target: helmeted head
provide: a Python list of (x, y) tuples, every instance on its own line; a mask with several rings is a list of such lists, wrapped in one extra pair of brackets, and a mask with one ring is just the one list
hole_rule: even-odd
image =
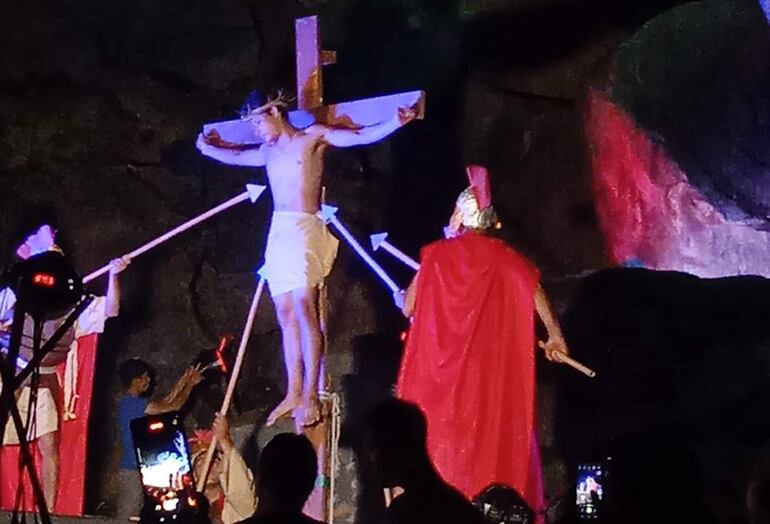
[(450, 237), (456, 236), (467, 230), (485, 230), (492, 227), (500, 227), (491, 199), (491, 192), (489, 184), (488, 172), (485, 167), (477, 165), (469, 165), (466, 169), (470, 184), (457, 198), (455, 208), (448, 225), (445, 229), (445, 236)]
[(277, 139), (288, 123), (287, 112), (290, 100), (280, 90), (274, 96), (266, 97), (261, 91), (255, 90), (248, 95), (240, 110), (241, 119), (251, 123), (258, 137), (263, 141), (268, 143)]

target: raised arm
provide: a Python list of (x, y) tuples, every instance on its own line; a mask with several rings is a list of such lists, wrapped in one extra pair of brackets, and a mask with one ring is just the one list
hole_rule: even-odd
[(130, 264), (130, 259), (126, 257), (122, 257), (111, 260), (110, 265), (109, 276), (105, 307), (105, 317), (110, 318), (118, 316), (120, 309), (120, 303), (121, 295), (119, 277), (118, 275)]
[(222, 451), (223, 468), (220, 478), (222, 490), (224, 491), (224, 504), (223, 515), (228, 512), (233, 518), (228, 521), (240, 521), (249, 517), (256, 511), (257, 501), (254, 479), (252, 474), (242, 457), (235, 447), (230, 434), (227, 418), (217, 412), (212, 428), (212, 433), (216, 437), (217, 445)]
[(414, 314), (416, 299), (416, 291), (419, 274), (419, 271), (413, 278), (406, 291), (401, 290), (394, 293), (394, 301), (396, 306), (400, 308), (404, 316), (411, 319)]
[(396, 114), (390, 119), (380, 123), (355, 129), (338, 128), (334, 128), (321, 125), (311, 126), (307, 132), (319, 134), (327, 144), (337, 147), (349, 147), (374, 143), (384, 138), (414, 119), (418, 116), (415, 109), (407, 108), (399, 108)]
[(203, 377), (198, 367), (189, 367), (165, 397), (159, 400), (153, 400), (149, 402), (145, 412), (149, 415), (153, 415), (167, 412), (180, 410), (187, 401), (193, 389), (202, 381)]
[(546, 329), (548, 340), (544, 342), (540, 341), (537, 344), (544, 350), (546, 357), (550, 360), (557, 362), (561, 361), (560, 356), (569, 354), (560, 326), (559, 322), (553, 312), (548, 299), (543, 288), (539, 284), (535, 294), (535, 308)]
[(200, 133), (196, 142), (196, 146), (202, 154), (223, 163), (230, 165), (252, 167), (259, 167), (265, 165), (265, 161), (262, 146), (247, 149), (243, 149), (224, 147), (220, 147), (216, 144), (224, 144), (215, 130), (206, 135)]

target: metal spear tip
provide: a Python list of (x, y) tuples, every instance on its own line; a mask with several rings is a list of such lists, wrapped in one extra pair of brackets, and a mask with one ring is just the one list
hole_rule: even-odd
[(373, 251), (377, 251), (380, 246), (386, 241), (388, 235), (387, 231), (382, 233), (378, 233), (370, 235), (370, 240)]
[(333, 219), (334, 219), (338, 209), (337, 207), (326, 205), (325, 204), (321, 206), (321, 218), (327, 223)]
[(257, 201), (257, 200), (265, 190), (267, 186), (255, 184), (246, 184), (246, 191), (248, 192), (250, 201), (253, 203)]
[(266, 269), (265, 265), (263, 265), (256, 271), (256, 275), (260, 277), (262, 279), (266, 279), (267, 277), (266, 273)]

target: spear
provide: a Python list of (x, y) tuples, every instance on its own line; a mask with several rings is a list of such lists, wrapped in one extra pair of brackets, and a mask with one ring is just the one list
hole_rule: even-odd
[(381, 247), (387, 252), (408, 266), (417, 271), (420, 267), (419, 263), (407, 255), (387, 241), (388, 232), (379, 233), (370, 235), (370, 240), (373, 251), (377, 251)]
[[(195, 217), (125, 255), (126, 258), (132, 259), (146, 252), (170, 239), (215, 215), (246, 200), (251, 200), (252, 203), (256, 201), (265, 190), (267, 186), (252, 184), (247, 184), (244, 192)], [(83, 278), (83, 283), (87, 283), (108, 272), (110, 268), (109, 263), (101, 268), (89, 274)]]
[[(227, 416), (241, 368), (246, 348), (252, 329), (255, 318), (258, 305), (264, 288), (265, 278), (260, 270), (260, 278), (253, 297), (241, 338), (240, 343), (224, 399), (220, 408), (219, 412), (223, 417)], [(197, 491), (202, 493), (208, 477), (216, 448), (216, 438), (214, 435), (205, 456), (203, 473), (200, 476), (196, 487)]]
[[(419, 270), (420, 264), (388, 242), (387, 240), (388, 232), (369, 235), (373, 251), (377, 251), (381, 247), (396, 258), (415, 270)], [(569, 356), (560, 354), (556, 362), (566, 365), (585, 375), (590, 378), (594, 378), (596, 375), (595, 371)], [(538, 344), (544, 348), (544, 343), (540, 342)]]
[(393, 293), (400, 291), (399, 287), (395, 282), (385, 271), (366, 251), (341, 222), (336, 216), (338, 209), (339, 208), (322, 204), (321, 215), (322, 219), (327, 223), (331, 223), (358, 255), (380, 278)]

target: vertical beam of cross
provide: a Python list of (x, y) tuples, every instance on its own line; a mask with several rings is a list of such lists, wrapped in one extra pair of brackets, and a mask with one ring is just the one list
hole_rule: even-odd
[(320, 58), (320, 41), (317, 16), (312, 16), (295, 20), (296, 64), (297, 96), (297, 104), (299, 109), (312, 109), (322, 105), (323, 99), (322, 64)]
[(308, 110), (323, 106), (323, 66), (335, 63), (337, 54), (333, 51), (321, 50), (320, 35), (317, 16), (310, 17), (300, 18), (295, 21), (296, 68), (297, 90), (297, 101), (298, 109)]

